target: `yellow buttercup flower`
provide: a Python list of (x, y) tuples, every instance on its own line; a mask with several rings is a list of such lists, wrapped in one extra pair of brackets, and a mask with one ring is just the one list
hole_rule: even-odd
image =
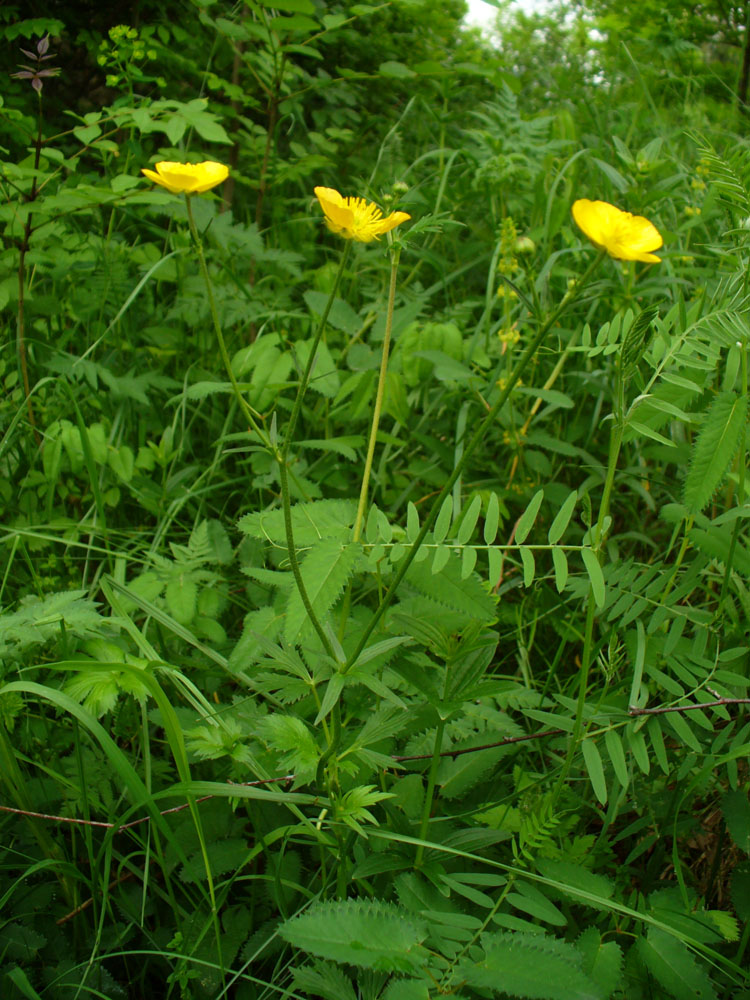
[(661, 258), (650, 252), (662, 246), (663, 242), (662, 236), (653, 224), (643, 216), (635, 216), (603, 201), (591, 201), (587, 199), (579, 199), (572, 205), (572, 214), (578, 226), (595, 246), (606, 251), (611, 257), (622, 260), (634, 260), (648, 262), (660, 262)]
[(155, 171), (143, 168), (141, 172), (154, 182), (164, 187), (172, 193), (177, 194), (186, 194), (203, 193), (221, 183), (227, 178), (229, 171), (228, 167), (220, 163), (212, 161), (207, 161), (197, 164), (185, 164), (167, 161), (161, 161), (155, 165)]
[(346, 239), (352, 239), (362, 242), (371, 242), (412, 217), (404, 212), (393, 212), (384, 219), (380, 209), (373, 203), (368, 203), (363, 198), (344, 197), (334, 189), (322, 187), (315, 187), (314, 192), (324, 212), (328, 229)]

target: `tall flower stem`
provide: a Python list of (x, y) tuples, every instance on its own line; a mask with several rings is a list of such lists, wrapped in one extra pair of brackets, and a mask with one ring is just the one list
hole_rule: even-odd
[(207, 296), (213, 324), (222, 360), (240, 409), (248, 423), (259, 439), (267, 448), (271, 445), (267, 434), (259, 425), (256, 419), (256, 415), (246, 400), (234, 373), (226, 346), (216, 306), (213, 288), (206, 262), (202, 244), (195, 222), (192, 208), (191, 195), (186, 193), (185, 198), (189, 228), (198, 259), (201, 271), (207, 291)]
[(373, 461), (386, 381), (394, 308), (397, 270), (400, 256), (400, 247), (391, 248), (391, 262), (390, 279), (385, 328), (379, 377), (365, 464), (352, 540), (358, 541), (360, 537)]
[[(592, 530), (591, 543), (597, 557), (601, 562), (601, 552), (604, 540), (606, 522), (609, 515), (610, 504), (625, 425), (624, 394), (624, 375), (619, 361), (617, 367), (613, 419), (604, 485), (596, 524)], [(552, 793), (552, 806), (556, 802), (569, 775), (575, 754), (583, 732), (583, 721), (588, 684), (593, 658), (593, 637), (596, 609), (593, 589), (590, 585), (588, 594), (581, 667), (579, 673), (579, 685), (573, 731), (571, 735), (562, 769)]]
[(486, 414), (467, 444), (463, 454), (435, 500), (418, 534), (400, 565), (397, 573), (365, 628), (357, 646), (342, 669), (342, 673), (348, 673), (365, 647), (372, 633), (382, 618), (393, 599), (403, 579), (416, 556), (435, 520), (444, 500), (449, 494), (479, 444), (505, 404), (518, 381), (538, 349), (567, 306), (577, 297), (605, 255), (602, 250), (591, 263), (580, 280), (566, 294), (548, 318), (543, 323), (522, 354), (508, 378), (496, 401)]
[(279, 466), (280, 480), (288, 557), (298, 590), (310, 622), (318, 636), (327, 654), (336, 662), (335, 651), (318, 618), (314, 611), (301, 574), (294, 541), (290, 496), (288, 480), (288, 466), (289, 452), (316, 355), (338, 287), (349, 257), (351, 244), (347, 242), (344, 247), (336, 276), (311, 345), (305, 369), (299, 381), (297, 393), (281, 449), (275, 449), (275, 456)]

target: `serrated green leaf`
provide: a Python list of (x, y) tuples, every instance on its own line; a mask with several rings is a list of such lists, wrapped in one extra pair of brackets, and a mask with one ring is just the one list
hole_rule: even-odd
[(684, 488), (684, 499), (691, 513), (699, 513), (708, 504), (721, 483), (736, 452), (739, 436), (747, 416), (747, 396), (737, 396), (731, 392), (723, 392), (713, 401), (694, 446), (691, 462)]
[(464, 958), (457, 970), (470, 986), (497, 991), (499, 984), (505, 994), (535, 1000), (605, 1000), (603, 993), (582, 970), (582, 955), (572, 944), (541, 934), (499, 932), (483, 935), (481, 941), (485, 954), (483, 959), (475, 963)]
[(426, 962), (429, 953), (420, 946), (428, 931), (422, 920), (388, 903), (371, 900), (350, 900), (314, 904), (298, 916), (282, 924), (279, 931), (281, 937), (296, 947), (315, 955), (364, 968), (385, 972), (414, 973)]
[(646, 939), (639, 938), (637, 945), (640, 954), (650, 972), (661, 985), (677, 1000), (718, 1000), (714, 987), (705, 968), (699, 964), (685, 944), (659, 928), (650, 927)]
[[(342, 541), (350, 539), (356, 513), (356, 503), (351, 500), (321, 500), (292, 506), (291, 514), (295, 544), (299, 547), (308, 547), (323, 539), (337, 539)], [(286, 547), (286, 533), (282, 509), (247, 514), (238, 521), (238, 529), (251, 537), (268, 541), (278, 546)]]
[(614, 942), (602, 943), (601, 936), (598, 930), (594, 927), (590, 927), (577, 938), (576, 944), (584, 957), (584, 970), (601, 989), (605, 996), (609, 997), (614, 996), (621, 983), (623, 956), (619, 945)]
[[(354, 572), (358, 558), (362, 551), (359, 543), (350, 542), (345, 545), (335, 539), (324, 539), (312, 547), (303, 560), (300, 570), (310, 602), (319, 620), (324, 619)], [(293, 643), (302, 637), (312, 635), (312, 627), (307, 618), (307, 613), (296, 584), (290, 592), (286, 610), (285, 637), (287, 642)]]
[(490, 622), (495, 620), (495, 599), (483, 586), (475, 574), (462, 580), (460, 561), (451, 550), (447, 562), (439, 574), (432, 574), (430, 567), (415, 561), (406, 573), (404, 583), (423, 597), (434, 603), (438, 609), (442, 606), (465, 615), (467, 620), (476, 620)]

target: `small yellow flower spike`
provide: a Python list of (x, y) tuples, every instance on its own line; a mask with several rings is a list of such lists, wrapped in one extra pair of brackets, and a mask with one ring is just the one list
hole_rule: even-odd
[(370, 242), (378, 239), (381, 235), (390, 231), (412, 217), (408, 214), (403, 212), (393, 212), (383, 219), (381, 210), (373, 203), (368, 203), (363, 198), (344, 197), (334, 189), (322, 187), (315, 187), (314, 192), (325, 214), (327, 226), (330, 230), (346, 239), (353, 239), (360, 242)]
[(662, 236), (653, 224), (643, 216), (635, 216), (603, 201), (591, 201), (587, 199), (581, 199), (574, 202), (572, 212), (575, 222), (591, 242), (597, 247), (604, 250), (613, 258), (623, 260), (634, 260), (648, 262), (660, 262), (661, 258), (650, 252), (662, 246), (663, 242)]
[(142, 173), (155, 183), (161, 185), (174, 194), (186, 194), (203, 193), (221, 183), (227, 178), (229, 171), (228, 167), (220, 163), (212, 161), (207, 161), (197, 164), (184, 164), (176, 162), (162, 161), (155, 165), (155, 171), (143, 168)]

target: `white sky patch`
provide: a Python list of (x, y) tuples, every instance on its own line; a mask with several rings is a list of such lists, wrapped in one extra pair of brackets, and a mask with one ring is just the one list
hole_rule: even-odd
[[(476, 26), (488, 31), (493, 27), (498, 10), (495, 6), (482, 0), (468, 0), (469, 10), (466, 19), (467, 25)], [(529, 13), (541, 11), (548, 5), (548, 0), (514, 0), (514, 5)]]

